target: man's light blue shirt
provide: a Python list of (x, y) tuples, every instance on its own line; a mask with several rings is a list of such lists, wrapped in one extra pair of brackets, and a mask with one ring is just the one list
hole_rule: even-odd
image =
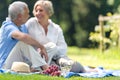
[(20, 31), (25, 32), (23, 33), (28, 33), (25, 25), (23, 25), (19, 27), (18, 27), (8, 18), (5, 19), (7, 20), (3, 22), (1, 27), (0, 30), (0, 68), (2, 68), (2, 66), (3, 66), (6, 59), (11, 51), (18, 41), (18, 40), (11, 37), (12, 32), (17, 30)]

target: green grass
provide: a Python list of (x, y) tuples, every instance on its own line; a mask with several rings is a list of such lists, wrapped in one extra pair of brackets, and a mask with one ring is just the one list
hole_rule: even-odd
[(116, 69), (114, 70), (119, 69), (120, 69), (120, 63), (119, 65), (120, 59), (120, 51), (119, 53), (120, 49), (118, 48), (112, 48), (109, 50), (107, 50), (102, 53), (101, 52), (99, 49), (80, 49), (82, 48), (78, 49), (80, 48), (71, 47), (67, 50), (69, 50), (68, 53), (70, 54), (68, 54), (70, 58), (74, 59), (74, 60), (78, 61), (85, 66), (92, 66), (97, 67), (98, 66), (102, 66), (107, 69)]
[[(76, 61), (79, 61), (82, 65), (87, 66), (91, 66), (95, 67), (102, 66), (106, 69), (115, 70), (120, 70), (120, 51), (119, 53), (120, 48), (112, 48), (109, 50), (107, 50), (102, 53), (101, 53), (99, 49), (89, 49), (79, 48), (73, 47), (69, 47), (68, 50), (68, 56), (72, 59)], [(0, 74), (0, 80), (120, 80), (120, 77), (112, 77), (96, 78), (92, 78), (76, 77), (67, 78), (59, 77), (54, 77), (42, 75), (20, 75), (4, 74)]]

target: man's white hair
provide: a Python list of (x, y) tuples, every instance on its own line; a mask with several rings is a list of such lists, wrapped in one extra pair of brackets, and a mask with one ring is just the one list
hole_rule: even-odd
[(17, 1), (13, 2), (13, 3), (9, 5), (8, 12), (8, 17), (12, 20), (16, 19), (18, 15), (19, 14), (23, 14), (24, 13), (24, 9), (29, 6), (24, 2), (20, 1)]

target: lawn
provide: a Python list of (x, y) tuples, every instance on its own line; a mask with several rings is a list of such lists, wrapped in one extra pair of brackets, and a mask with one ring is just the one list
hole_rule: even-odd
[[(120, 70), (120, 54), (119, 50), (120, 50), (119, 48), (112, 48), (103, 52), (102, 54), (99, 49), (89, 49), (83, 48), (69, 47), (68, 50), (68, 56), (76, 61), (79, 61), (82, 65), (87, 66), (91, 66), (95, 67), (102, 66), (106, 69), (115, 70)], [(113, 77), (97, 78), (92, 78), (76, 77), (67, 78), (59, 77), (54, 77), (42, 75), (20, 75), (4, 74), (0, 74), (0, 80), (120, 80), (120, 77)]]
[(120, 63), (119, 65), (120, 59), (120, 48), (112, 48), (108, 50), (105, 50), (102, 54), (101, 51), (98, 49), (87, 49), (81, 48), (71, 47), (67, 50), (69, 50), (68, 53), (70, 54), (68, 54), (70, 58), (74, 59), (74, 60), (78, 61), (85, 66), (92, 66), (97, 67), (98, 66), (102, 66), (107, 69), (120, 69)]

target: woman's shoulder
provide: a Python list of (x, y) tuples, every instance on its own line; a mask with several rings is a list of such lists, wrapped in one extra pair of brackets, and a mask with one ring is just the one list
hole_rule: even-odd
[(50, 19), (49, 18), (50, 25), (56, 28), (60, 28), (60, 25), (57, 24)]
[(32, 18), (29, 18), (27, 22), (25, 24), (27, 28), (32, 28), (36, 23), (36, 18), (34, 17), (30, 17)]

